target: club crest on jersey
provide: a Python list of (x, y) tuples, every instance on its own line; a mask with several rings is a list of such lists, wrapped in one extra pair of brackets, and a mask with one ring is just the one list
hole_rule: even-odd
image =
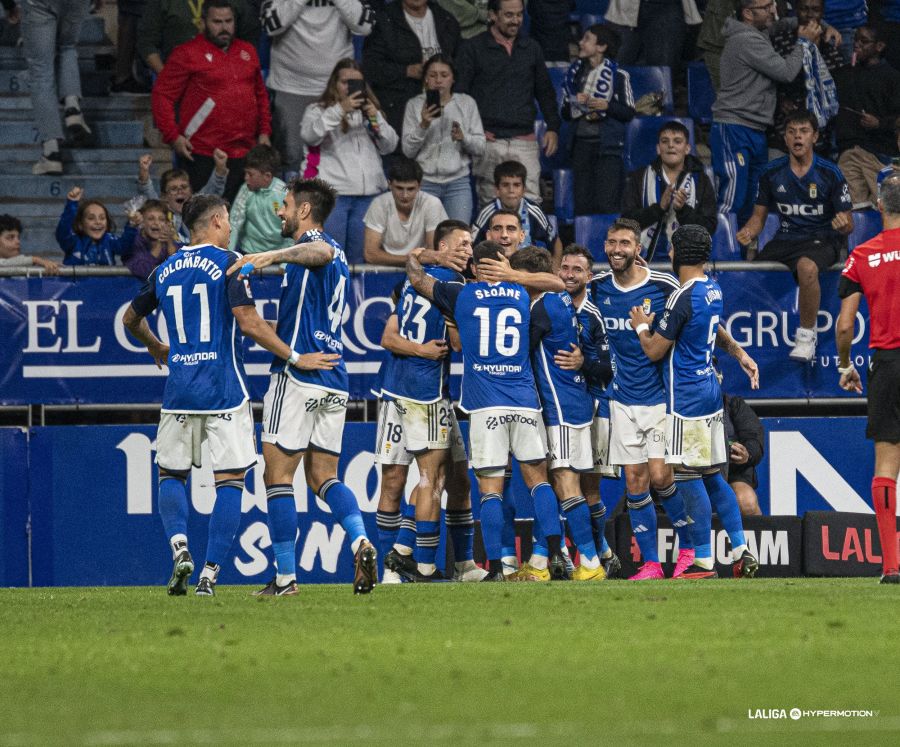
[(642, 302), (642, 309), (645, 314), (650, 314), (651, 310), (651, 306), (652, 302), (650, 298), (644, 298)]
[(272, 204), (273, 209), (273, 213), (277, 215), (278, 211), (280, 207), (280, 203), (277, 201), (273, 201)]
[(817, 198), (817, 185), (814, 183), (810, 183), (809, 188), (809, 196), (812, 200)]
[(737, 157), (738, 164), (742, 167), (746, 166), (745, 161), (745, 160), (742, 153), (738, 152), (736, 157)]

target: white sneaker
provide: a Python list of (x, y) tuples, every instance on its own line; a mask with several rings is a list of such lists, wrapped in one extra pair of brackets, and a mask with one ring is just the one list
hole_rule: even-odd
[(789, 356), (791, 360), (807, 363), (811, 362), (815, 356), (817, 337), (815, 331), (806, 328), (798, 327), (795, 337), (794, 347)]
[(33, 166), (32, 171), (33, 175), (60, 175), (64, 172), (61, 158), (58, 152), (51, 155), (51, 157), (41, 156), (40, 160)]
[(488, 575), (487, 571), (479, 567), (471, 559), (459, 565), (455, 570), (453, 580), (460, 582), (480, 582)]
[(383, 575), (381, 582), (382, 585), (391, 584), (399, 584), (403, 582), (402, 577), (396, 572), (389, 569), (385, 569)]

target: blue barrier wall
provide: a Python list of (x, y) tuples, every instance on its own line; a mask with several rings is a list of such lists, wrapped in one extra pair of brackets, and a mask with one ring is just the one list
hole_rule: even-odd
[[(153, 427), (109, 426), (34, 427), (28, 440), (20, 429), (0, 429), (0, 445), (4, 457), (0, 476), (0, 525), (4, 544), (0, 562), (0, 578), (5, 585), (27, 585), (27, 505), (31, 504), (33, 580), (35, 585), (106, 585), (163, 584), (170, 573), (170, 556), (156, 510), (157, 494)], [(807, 510), (830, 509), (870, 513), (869, 485), (873, 467), (872, 443), (864, 440), (864, 418), (766, 419), (767, 456), (759, 468), (761, 506), (764, 513), (802, 516)], [(333, 525), (328, 509), (307, 492), (299, 475), (295, 482), (300, 529), (297, 557), (303, 582), (348, 582), (352, 577), (352, 559), (344, 531)], [(243, 519), (235, 546), (236, 557), (221, 570), (222, 583), (264, 583), (271, 577), (270, 546), (265, 514), (265, 494), (259, 466), (249, 475), (243, 497)], [(346, 426), (339, 474), (357, 498), (372, 538), (379, 491), (379, 473), (373, 462), (374, 423), (351, 423)], [(191, 547), (198, 561), (205, 551), (207, 524), (214, 498), (213, 475), (208, 468), (194, 471), (189, 483)], [(611, 511), (623, 489), (621, 482), (603, 482), (604, 500)], [(527, 493), (517, 480), (521, 515), (530, 516)], [(414, 467), (406, 487), (408, 491), (418, 478)]]

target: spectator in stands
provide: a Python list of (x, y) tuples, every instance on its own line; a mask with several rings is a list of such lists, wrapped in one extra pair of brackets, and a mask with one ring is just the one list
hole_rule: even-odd
[[(423, 171), (422, 190), (440, 199), (449, 217), (469, 224), (472, 220), (473, 206), (470, 178), (472, 157), (482, 156), (485, 148), (485, 135), (475, 101), (469, 95), (452, 92), (455, 76), (454, 66), (449, 58), (442, 53), (429, 58), (424, 67), (425, 92), (407, 101), (403, 125), (402, 150), (407, 157), (416, 159)], [(428, 106), (428, 92), (437, 92), (440, 104)]]
[[(798, 29), (798, 44), (786, 59), (781, 57), (774, 50), (769, 34), (774, 22), (774, 3), (766, 0), (740, 0), (739, 18), (727, 18), (723, 30), (726, 42), (721, 61), (721, 84), (713, 109), (713, 122), (710, 138), (714, 171), (719, 180), (719, 206), (721, 212), (736, 211), (739, 223), (745, 223), (752, 212), (756, 181), (768, 161), (765, 131), (774, 123), (776, 84), (792, 81), (802, 69), (804, 44), (815, 44), (822, 32), (821, 26), (814, 21)], [(785, 19), (780, 25), (796, 26), (796, 19)]]
[(522, 220), (518, 211), (501, 208), (493, 213), (487, 222), (486, 238), (499, 244), (502, 248), (504, 255), (508, 258), (517, 252), (522, 246), (528, 246), (522, 224)]
[(271, 37), (271, 59), (267, 85), (270, 92), (273, 120), (273, 141), (282, 156), (285, 174), (292, 176), (299, 171), (303, 156), (303, 143), (297, 123), (301, 121), (306, 108), (317, 99), (326, 86), (328, 79), (337, 61), (354, 55), (352, 35), (367, 36), (371, 32), (375, 13), (365, 0), (336, 0), (332, 2), (310, 3), (293, 0), (266, 0), (262, 7), (263, 30)]
[[(4, 12), (3, 17), (0, 21), (0, 43), (7, 44), (16, 44), (11, 34), (7, 34), (8, 30), (14, 30), (18, 36), (17, 29), (21, 20), (21, 9), (15, 0), (2, 0), (2, 7)], [(486, 4), (485, 6), (485, 20), (486, 18)]]
[(497, 165), (494, 172), (495, 199), (484, 207), (477, 217), (472, 227), (475, 245), (488, 238), (495, 240), (488, 234), (492, 216), (501, 211), (511, 212), (518, 216), (519, 229), (525, 233), (519, 244), (540, 246), (551, 251), (556, 265), (561, 260), (562, 245), (554, 227), (538, 204), (531, 201), (525, 195), (525, 186), (527, 182), (527, 170), (519, 161), (507, 161)]
[[(155, 74), (161, 73), (171, 53), (176, 47), (193, 39), (198, 32), (204, 31), (203, 3), (196, 0), (147, 0), (138, 27), (137, 52)], [(260, 29), (257, 10), (258, 4), (253, 0), (229, 0), (235, 15), (235, 37), (257, 47)]]
[(145, 94), (150, 92), (150, 88), (136, 79), (134, 75), (134, 68), (136, 56), (138, 26), (143, 12), (146, 0), (117, 0), (117, 19), (116, 60), (111, 89), (112, 93)]
[[(378, 100), (363, 78), (360, 66), (353, 59), (345, 58), (337, 63), (318, 102), (307, 107), (302, 120), (301, 135), (306, 145), (303, 178), (321, 177), (339, 193), (335, 205), (325, 224), (325, 229), (345, 250), (351, 263), (361, 261), (364, 246), (363, 219), (373, 197), (387, 188), (380, 156), (392, 153), (399, 142), (398, 135), (384, 117)], [(360, 81), (352, 84), (358, 88), (350, 89), (350, 81)]]
[(695, 0), (676, 2), (668, 0), (611, 0), (604, 20), (617, 25), (622, 33), (622, 44), (619, 53), (622, 64), (635, 65), (668, 66), (675, 76), (681, 66), (681, 61), (688, 25), (699, 25), (704, 21), (698, 10)]
[(835, 77), (840, 105), (836, 128), (837, 142), (840, 155), (838, 162), (848, 182), (854, 207), (865, 207), (877, 204), (877, 177), (879, 170), (898, 154), (897, 143), (894, 137), (894, 126), (900, 111), (900, 73), (889, 66), (882, 58), (885, 46), (875, 26), (863, 26), (857, 30), (854, 44), (855, 64), (836, 71)]
[(193, 190), (198, 191), (206, 184), (214, 167), (213, 150), (219, 148), (227, 154), (231, 164), (223, 197), (233, 200), (243, 180), (243, 165), (246, 154), (255, 144), (270, 144), (271, 124), (268, 96), (262, 80), (260, 64), (254, 46), (234, 37), (235, 17), (230, 0), (206, 0), (202, 11), (203, 31), (190, 41), (175, 48), (155, 83), (152, 96), (153, 115), (165, 142), (170, 144), (179, 157), (181, 167), (188, 172)]
[(0, 218), (0, 268), (13, 267), (28, 267), (35, 266), (41, 268), (51, 275), (57, 274), (60, 266), (55, 262), (36, 255), (21, 255), (21, 244), (22, 224), (17, 218), (4, 213)]
[(761, 421), (754, 411), (741, 397), (732, 396), (725, 394), (724, 403), (725, 433), (729, 449), (728, 481), (736, 495), (742, 516), (761, 516), (756, 490), (758, 483), (756, 468), (763, 456), (765, 435)]
[(596, 24), (587, 29), (579, 43), (579, 59), (572, 63), (566, 75), (562, 113), (564, 119), (573, 120), (572, 165), (574, 181), (574, 207), (576, 215), (619, 212), (624, 178), (623, 151), (626, 123), (635, 116), (633, 95), (628, 74), (615, 63), (619, 40), (617, 32), (608, 25)]
[(642, 230), (642, 246), (647, 250), (655, 243), (653, 254), (658, 257), (667, 256), (671, 236), (679, 225), (693, 224), (703, 226), (711, 236), (717, 227), (717, 214), (715, 190), (704, 170), (702, 162), (690, 153), (691, 148), (689, 132), (681, 122), (672, 121), (664, 124), (658, 135), (657, 156), (653, 163), (630, 174), (623, 197), (622, 217), (637, 220)]
[(808, 112), (799, 112), (787, 117), (785, 141), (789, 155), (771, 162), (760, 176), (758, 193), (752, 217), (737, 234), (737, 241), (746, 246), (761, 233), (770, 210), (777, 211), (780, 216), (779, 230), (758, 255), (758, 259), (783, 263), (790, 268), (799, 287), (798, 307), (799, 323), (790, 359), (802, 362), (811, 362), (815, 355), (817, 337), (816, 324), (820, 303), (819, 273), (838, 261), (842, 248), (846, 246), (846, 237), (853, 229), (852, 206), (846, 182), (837, 165), (816, 155), (813, 150), (818, 134), (817, 119)]
[(434, 231), (438, 224), (447, 219), (447, 215), (439, 199), (420, 190), (423, 172), (417, 161), (397, 155), (392, 161), (388, 176), (389, 192), (378, 196), (371, 203), (365, 215), (365, 237), (364, 258), (367, 263), (394, 266), (405, 266), (407, 254), (414, 249), (420, 247), (433, 248)]
[(66, 204), (59, 220), (56, 230), (56, 239), (65, 256), (63, 265), (114, 265), (116, 257), (122, 258), (130, 254), (137, 232), (135, 225), (136, 219), (131, 218), (120, 236), (115, 236), (115, 226), (107, 208), (98, 200), (89, 200), (81, 201), (83, 191), (81, 187), (73, 187), (67, 194)]
[(527, 10), (530, 20), (530, 35), (541, 47), (546, 62), (569, 62), (571, 58), (570, 49), (570, 43), (574, 41), (569, 16), (575, 9), (575, 2), (571, 0), (527, 0)]
[(366, 77), (381, 102), (388, 121), (396, 132), (400, 133), (407, 101), (422, 90), (424, 63), (435, 54), (441, 53), (451, 58), (455, 56), (460, 40), (459, 25), (454, 17), (432, 0), (401, 0), (390, 4), (377, 12), (374, 29), (364, 43), (363, 68)]
[(879, 28), (881, 40), (885, 42), (884, 59), (895, 69), (900, 70), (900, 0), (882, 0), (876, 4), (872, 3), (873, 20), (877, 18), (875, 22)]
[[(850, 64), (854, 50), (854, 39), (856, 30), (868, 23), (868, 12), (866, 0), (822, 0), (825, 4), (824, 13), (826, 22), (836, 29), (842, 38), (839, 48), (844, 64)], [(800, 16), (800, 6), (803, 0), (796, 4), (797, 15)]]
[(697, 47), (703, 51), (703, 60), (709, 72), (714, 91), (718, 91), (720, 84), (719, 72), (721, 55), (725, 45), (725, 38), (723, 32), (723, 27), (727, 18), (736, 16), (739, 12), (740, 0), (708, 0), (703, 16), (702, 26), (697, 41)]
[(229, 214), (231, 229), (229, 248), (233, 250), (239, 249), (243, 253), (254, 253), (293, 246), (293, 238), (282, 236), (282, 223), (277, 214), (287, 193), (287, 187), (281, 179), (275, 176), (280, 164), (279, 154), (272, 146), (258, 144), (247, 153), (244, 172), (244, 184), (239, 191)]
[(145, 201), (132, 221), (141, 227), (135, 239), (130, 252), (123, 257), (124, 263), (134, 276), (142, 280), (147, 279), (152, 271), (184, 244), (178, 241), (174, 226), (167, 218), (167, 209), (165, 204), (158, 200), (153, 199)]
[(24, 53), (28, 64), (30, 91), (37, 137), (42, 145), (42, 155), (32, 169), (32, 173), (38, 175), (61, 175), (63, 170), (60, 149), (64, 137), (59, 114), (59, 102), (63, 103), (66, 144), (78, 147), (93, 145), (94, 137), (81, 112), (81, 85), (76, 46), (82, 23), (89, 9), (89, 0), (30, 0), (23, 5), (22, 29)]
[(468, 39), (486, 30), (488, 18), (487, 0), (437, 0), (439, 5), (451, 14), (458, 22), (462, 39)]
[[(160, 177), (160, 187), (158, 192), (150, 177), (150, 168), (152, 164), (152, 155), (146, 154), (139, 159), (139, 169), (137, 182), (138, 194), (149, 200), (159, 199), (161, 194), (167, 210), (167, 219), (172, 224), (178, 239), (183, 243), (190, 243), (190, 234), (188, 228), (182, 221), (182, 207), (193, 194), (188, 173), (181, 169), (167, 169)], [(207, 183), (198, 193), (220, 196), (223, 194), (228, 174), (227, 163), (227, 154), (216, 148), (213, 152), (214, 168)]]
[[(777, 86), (774, 125), (768, 132), (769, 149), (782, 150), (784, 146), (785, 118), (793, 112), (805, 110), (819, 112), (820, 137), (816, 145), (816, 152), (825, 157), (830, 156), (832, 145), (832, 121), (838, 110), (837, 96), (831, 72), (844, 64), (843, 56), (838, 45), (833, 40), (827, 42), (823, 33), (816, 46), (819, 55), (812, 54), (812, 46), (808, 56), (804, 55), (803, 67), (794, 80)], [(802, 26), (812, 22), (822, 23), (824, 0), (800, 0), (796, 5), (797, 24)], [(797, 44), (797, 29), (783, 27), (771, 36), (774, 50), (783, 57), (788, 57)]]
[[(890, 176), (895, 175), (900, 175), (900, 157), (894, 157), (890, 165), (882, 168), (877, 175), (877, 186), (878, 196), (880, 200), (881, 186), (884, 180)], [(897, 140), (897, 145), (899, 151), (900, 149), (900, 117), (895, 123), (895, 136)]]
[(546, 156), (551, 157), (557, 150), (560, 124), (556, 96), (540, 47), (534, 40), (519, 35), (524, 13), (522, 0), (489, 0), (489, 30), (466, 41), (461, 47), (456, 61), (457, 77), (457, 90), (467, 93), (475, 99), (484, 125), (487, 142), (484, 156), (475, 160), (473, 167), (477, 180), (477, 194), (482, 205), (494, 197), (493, 174), (496, 164), (516, 159), (525, 165), (528, 175), (526, 194), (532, 201), (540, 201), (539, 179), (540, 173), (539, 148), (535, 135), (536, 99), (547, 126), (541, 145)]

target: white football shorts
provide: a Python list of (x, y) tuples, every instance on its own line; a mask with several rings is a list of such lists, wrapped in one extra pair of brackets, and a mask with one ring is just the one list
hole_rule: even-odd
[(454, 411), (448, 400), (444, 399), (434, 403), (424, 404), (403, 400), (379, 401), (379, 416), (376, 437), (376, 462), (385, 465), (409, 465), (414, 459), (416, 453), (437, 449), (449, 449), (452, 462), (467, 462), (467, 456), (460, 428)]
[(664, 459), (666, 455), (665, 437), (666, 423), (666, 410), (665, 403), (651, 406), (626, 405), (610, 400), (610, 417), (611, 427), (609, 451), (609, 462), (614, 465), (642, 464), (653, 458)]
[(313, 387), (299, 383), (283, 373), (276, 373), (271, 376), (270, 385), (263, 399), (263, 419), (262, 442), (276, 445), (288, 454), (295, 454), (312, 447), (320, 451), (340, 455), (347, 404), (347, 393)]
[(565, 425), (546, 425), (546, 431), (550, 470), (565, 468), (578, 472), (590, 472), (593, 468), (593, 452), (591, 440), (591, 426), (574, 427)]
[(510, 453), (518, 462), (535, 463), (545, 460), (547, 456), (547, 445), (545, 429), (541, 414), (538, 410), (494, 408), (477, 411), (470, 414), (470, 448), (472, 468), (481, 476), (489, 477), (502, 476), (507, 469)]
[(621, 471), (620, 467), (610, 463), (610, 418), (594, 417), (591, 426), (591, 433), (593, 464), (592, 472), (599, 474), (603, 477), (619, 479)]
[(667, 462), (676, 465), (680, 465), (689, 470), (718, 466), (727, 463), (726, 445), (723, 410), (711, 415), (698, 418), (684, 418), (676, 414), (667, 414), (666, 429)]
[(256, 464), (257, 456), (252, 410), (248, 401), (238, 408), (230, 412), (214, 414), (161, 413), (157, 436), (157, 448), (156, 463), (161, 468), (174, 473), (182, 473), (201, 466), (201, 446), (204, 441), (208, 442), (213, 472), (242, 472)]

